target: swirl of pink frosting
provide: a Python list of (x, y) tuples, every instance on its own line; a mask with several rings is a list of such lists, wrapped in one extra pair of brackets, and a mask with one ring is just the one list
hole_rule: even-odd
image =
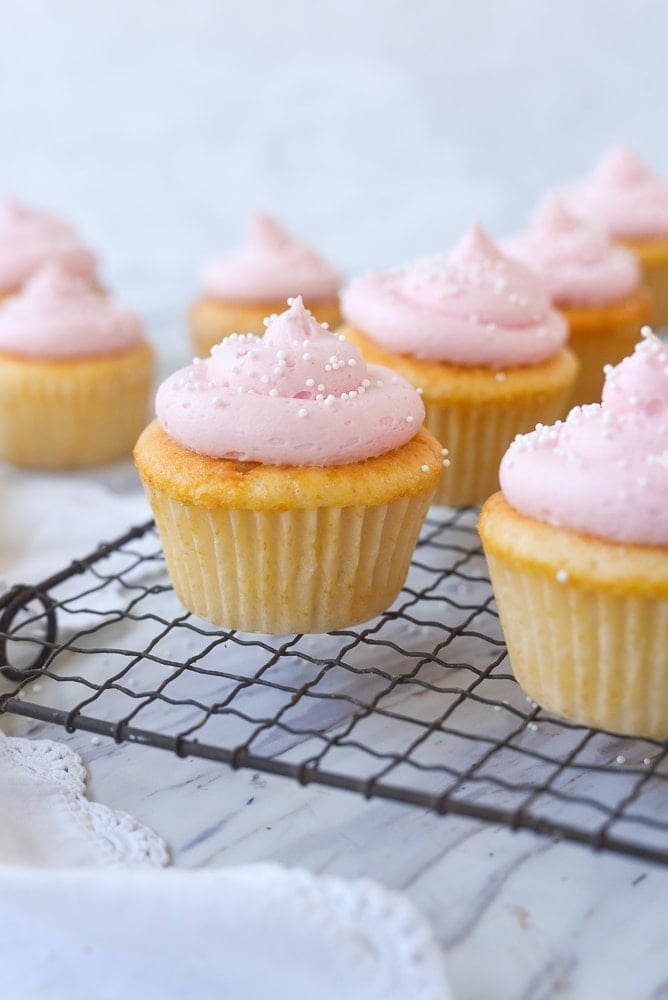
[(589, 177), (564, 192), (564, 196), (569, 207), (574, 213), (603, 227), (615, 238), (660, 238), (668, 236), (668, 183), (648, 170), (632, 151), (623, 147), (617, 147), (608, 152)]
[(44, 359), (80, 358), (119, 353), (140, 342), (144, 336), (142, 326), (138, 317), (114, 304), (109, 298), (95, 291), (85, 279), (65, 272), (59, 264), (52, 263), (46, 265), (27, 282), (19, 294), (8, 299), (0, 311), (0, 351), (11, 354)]
[(215, 347), (208, 359), (195, 359), (190, 367), (178, 371), (161, 384), (156, 397), (156, 414), (166, 434), (187, 448), (207, 456), (290, 466), (333, 466), (361, 461), (400, 447), (415, 435), (424, 421), (424, 407), (418, 392), (401, 377), (381, 366), (366, 365), (361, 353), (341, 336), (330, 332), (314, 320), (299, 298), (289, 300), (290, 309), (269, 319), (265, 336), (232, 334)]
[(633, 252), (614, 245), (606, 232), (571, 214), (560, 197), (554, 196), (545, 201), (535, 217), (531, 226), (524, 234), (504, 242), (503, 247), (505, 252), (533, 269), (543, 281), (554, 303), (559, 306), (594, 306), (621, 300), (636, 290), (640, 286), (641, 272), (637, 257)]
[(310, 247), (294, 239), (273, 219), (259, 214), (252, 219), (246, 242), (236, 254), (215, 259), (206, 266), (203, 275), (203, 292), (207, 296), (235, 301), (262, 302), (282, 300), (299, 293), (311, 303), (337, 297), (340, 285), (340, 275)]
[(500, 466), (500, 483), (507, 500), (518, 511), (546, 523), (617, 542), (656, 545), (668, 545), (668, 347), (644, 327), (641, 340), (632, 354), (615, 367), (607, 367), (602, 403), (573, 408), (566, 420), (547, 427), (539, 424), (533, 432), (518, 436), (507, 451)]
[(20, 287), (41, 267), (47, 262), (54, 261), (71, 273), (95, 282), (98, 263), (95, 254), (81, 243), (74, 231), (67, 223), (49, 214), (31, 209), (8, 200), (0, 208), (0, 289), (12, 291)]
[(353, 282), (343, 293), (341, 303), (346, 320), (390, 350), (424, 359), (466, 366), (504, 367), (537, 363), (553, 356), (567, 340), (568, 332), (565, 320), (551, 306), (547, 293), (539, 279), (523, 265), (503, 255), (476, 223), (449, 255), (420, 261), (389, 273), (366, 275)]

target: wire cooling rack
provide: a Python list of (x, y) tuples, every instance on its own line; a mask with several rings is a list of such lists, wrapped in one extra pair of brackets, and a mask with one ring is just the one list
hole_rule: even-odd
[(668, 743), (627, 739), (567, 723), (547, 714), (525, 696), (512, 677), (475, 525), (476, 510), (434, 510), (425, 524), (406, 585), (391, 610), (363, 626), (316, 636), (258, 636), (216, 628), (184, 611), (170, 587), (153, 522), (140, 525), (36, 586), (16, 585), (0, 599), (0, 710), (128, 741), (311, 782), (533, 831), (668, 864)]

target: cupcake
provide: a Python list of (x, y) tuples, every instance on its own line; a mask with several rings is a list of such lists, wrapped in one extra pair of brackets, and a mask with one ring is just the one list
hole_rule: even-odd
[(606, 232), (571, 214), (561, 199), (555, 196), (545, 202), (527, 232), (503, 244), (504, 252), (532, 268), (542, 280), (555, 306), (565, 317), (570, 330), (569, 345), (578, 357), (580, 368), (571, 399), (572, 405), (598, 401), (601, 397), (604, 365), (617, 363), (632, 351), (642, 326), (650, 321), (652, 313), (651, 298), (641, 284), (642, 276), (637, 256), (627, 249), (614, 245)]
[(403, 585), (420, 528), (441, 472), (441, 446), (421, 427), (425, 410), (415, 389), (391, 371), (366, 363), (354, 347), (316, 322), (297, 297), (288, 310), (271, 321), (264, 336), (234, 333), (215, 347), (207, 359), (198, 359), (163, 382), (156, 398), (157, 417), (142, 434), (135, 448), (135, 460), (153, 510), (175, 592), (188, 610), (225, 628), (264, 633), (322, 632), (367, 620), (389, 607)]
[(516, 434), (533, 428), (538, 420), (552, 420), (564, 415), (577, 371), (577, 360), (564, 345), (568, 335), (567, 323), (552, 307), (541, 281), (523, 265), (502, 255), (476, 224), (448, 256), (427, 259), (389, 273), (368, 275), (355, 280), (341, 295), (345, 322), (340, 331), (361, 350), (368, 361), (392, 367), (421, 390), (426, 410), (425, 426), (448, 447), (450, 467), (439, 485), (435, 502), (450, 505), (478, 504), (498, 488), (498, 466), (503, 453)]
[(145, 425), (153, 362), (152, 352), (145, 341), (139, 319), (94, 290), (84, 278), (65, 273), (59, 264), (48, 264), (28, 281), (21, 292), (8, 300), (0, 312), (0, 458), (24, 466), (45, 469), (68, 469), (110, 462), (129, 455), (140, 429)]
[(573, 408), (566, 421), (518, 437), (505, 454), (500, 470), (501, 490), (483, 506), (479, 528), (513, 671), (525, 692), (544, 708), (573, 721), (622, 734), (666, 739), (668, 732), (668, 348), (646, 328), (633, 354), (606, 373), (602, 403)]
[(98, 263), (95, 254), (83, 244), (69, 225), (55, 216), (20, 205), (12, 201), (7, 201), (0, 208), (0, 301), (8, 296), (16, 293), (41, 267), (50, 262), (56, 263), (63, 269), (86, 280), (92, 284), (96, 284)]
[(201, 296), (189, 309), (189, 319), (192, 339), (197, 355), (205, 356), (224, 337), (236, 331), (260, 334), (264, 332), (265, 318), (282, 311), (287, 298), (300, 295), (319, 321), (334, 327), (340, 322), (338, 299), (340, 276), (331, 266), (321, 259), (313, 249), (291, 237), (274, 219), (258, 214), (252, 219), (246, 243), (234, 254), (212, 260), (204, 269)]
[(658, 326), (668, 325), (668, 183), (648, 170), (631, 150), (620, 147), (612, 150), (605, 156), (590, 176), (564, 193), (569, 208), (576, 214), (607, 230), (615, 240), (635, 251), (639, 255), (644, 277), (644, 283), (651, 293), (654, 305), (654, 323)]

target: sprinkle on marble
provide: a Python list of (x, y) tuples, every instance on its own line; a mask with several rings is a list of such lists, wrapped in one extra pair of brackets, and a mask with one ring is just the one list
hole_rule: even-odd
[(622, 765), (626, 763), (626, 757), (621, 754), (616, 757), (616, 763), (620, 765)]

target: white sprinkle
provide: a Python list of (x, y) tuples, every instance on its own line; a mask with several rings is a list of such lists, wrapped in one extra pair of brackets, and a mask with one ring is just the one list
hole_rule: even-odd
[(355, 358), (349, 358), (347, 364), (348, 362), (348, 366), (352, 367), (356, 366), (357, 363)]
[(269, 376), (265, 374), (263, 376), (262, 374), (260, 381), (264, 384), (268, 384), (269, 382)]
[(37, 694), (41, 692), (43, 688), (42, 684), (38, 682), (34, 682), (32, 686), (32, 691)]
[(326, 397), (325, 401), (325, 405), (328, 406), (332, 406), (335, 401), (335, 396), (331, 394), (330, 394)]
[(652, 332), (651, 327), (647, 325), (643, 325), (641, 328), (640, 332), (642, 337), (645, 338), (650, 336)]
[(538, 728), (537, 724), (534, 722), (530, 722), (528, 725), (528, 729), (533, 732), (537, 732)]
[(409, 424), (414, 422), (414, 419), (412, 415), (408, 415), (406, 418), (406, 422), (409, 423)]
[(102, 741), (101, 740), (99, 736), (93, 736), (91, 739), (91, 744), (92, 744), (96, 746), (100, 745)]
[(337, 337), (339, 341), (345, 342), (346, 340), (345, 336), (341, 334), (340, 333)]
[(195, 364), (197, 364), (202, 360), (197, 356), (192, 359), (192, 363)]
[(269, 392), (269, 396), (274, 397), (278, 396), (278, 391), (276, 388), (272, 388)]
[(371, 381), (367, 378), (366, 378), (362, 380), (362, 384), (365, 388), (369, 388), (371, 385)]
[(445, 448), (441, 448), (441, 453), (443, 456), (447, 456), (449, 453), (449, 449), (444, 447)]
[(262, 322), (265, 328), (269, 326), (270, 322), (270, 318), (269, 317), (265, 317)]
[(626, 758), (625, 756), (620, 754), (616, 758), (616, 763), (622, 765), (626, 763)]
[(643, 760), (643, 764), (647, 766), (651, 764), (651, 759), (647, 757), (646, 756)]
[(309, 378), (305, 380), (305, 385), (310, 388), (315, 386), (315, 381), (313, 378)]
[(430, 470), (430, 466), (426, 464), (425, 464), (421, 466), (421, 471), (425, 473), (428, 473)]
[(317, 385), (317, 388), (319, 392), (324, 392), (325, 388), (325, 385), (321, 383)]
[(344, 392), (342, 392), (340, 397), (342, 401), (343, 400), (347, 400), (348, 398), (348, 393)]
[(301, 418), (305, 417), (308, 415), (308, 411), (306, 409), (302, 408), (298, 411), (298, 416)]
[(377, 380), (376, 382), (376, 386), (379, 388), (383, 388), (384, 384), (385, 383), (381, 380)]
[(221, 401), (219, 397), (214, 397), (212, 400), (213, 405), (217, 407), (221, 405)]
[(321, 325), (323, 329), (328, 330), (329, 330), (329, 323), (327, 322), (322, 322)]
[(353, 399), (357, 398), (357, 391), (355, 390), (350, 390), (348, 394), (349, 399)]
[(442, 460), (442, 464), (444, 468), (449, 468), (451, 465), (451, 461), (447, 458)]
[(495, 376), (496, 380), (500, 382), (505, 381), (506, 377), (505, 373), (501, 372), (497, 372)]
[(303, 360), (306, 361), (310, 361), (312, 357), (310, 353), (307, 352), (302, 355)]
[(295, 302), (295, 298), (293, 297), (288, 297), (286, 301), (288, 306), (293, 306)]
[(278, 350), (276, 356), (278, 361), (285, 361), (286, 359), (286, 352), (283, 350)]
[(332, 369), (332, 365), (330, 364), (326, 364), (324, 369), (326, 372), (330, 372)]
[(563, 569), (559, 569), (556, 574), (556, 578), (557, 582), (562, 583), (566, 583), (569, 579), (569, 575), (567, 571)]

